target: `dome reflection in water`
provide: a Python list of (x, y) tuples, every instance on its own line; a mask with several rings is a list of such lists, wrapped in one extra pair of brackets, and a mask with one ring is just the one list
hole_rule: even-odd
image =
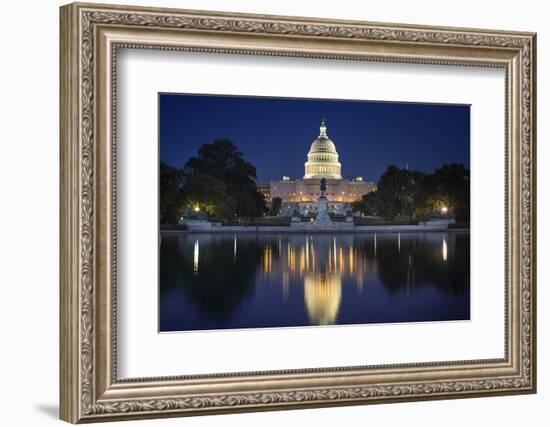
[(470, 316), (470, 285), (469, 232), (431, 232), (427, 233), (329, 234), (201, 234), (163, 235), (161, 242), (160, 265), (160, 331), (172, 331), (323, 325), (457, 320), (468, 320)]

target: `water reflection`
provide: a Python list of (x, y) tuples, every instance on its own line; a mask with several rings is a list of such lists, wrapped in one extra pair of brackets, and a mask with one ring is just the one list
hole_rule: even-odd
[(325, 272), (319, 273), (306, 273), (304, 276), (304, 297), (310, 324), (321, 325), (335, 324), (341, 301), (342, 276), (338, 273)]
[(465, 319), (469, 319), (469, 233), (409, 233), (310, 235), (298, 234), (234, 235), (206, 234), (163, 236), (161, 247), (160, 329), (164, 331), (206, 329), (265, 327)]
[(199, 241), (197, 240), (195, 240), (194, 248), (193, 253), (193, 270), (194, 274), (198, 274), (199, 256)]

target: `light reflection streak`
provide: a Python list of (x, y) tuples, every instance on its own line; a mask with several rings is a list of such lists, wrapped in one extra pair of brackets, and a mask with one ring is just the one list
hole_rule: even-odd
[(299, 270), (300, 276), (302, 276), (306, 268), (305, 255), (305, 249), (303, 246), (300, 250), (299, 263)]
[(401, 244), (400, 232), (399, 234), (398, 232), (398, 252), (400, 252)]
[(305, 247), (306, 261), (306, 270), (310, 271), (309, 270), (309, 241), (307, 235), (306, 237)]
[(282, 291), (283, 297), (285, 300), (288, 299), (289, 291), (289, 275), (288, 271), (284, 271), (282, 277)]
[(199, 270), (199, 241), (197, 240), (195, 240), (193, 254), (193, 272), (194, 274), (198, 274)]
[(336, 255), (336, 237), (334, 237), (333, 240), (333, 255), (334, 271), (338, 270), (337, 269), (337, 265), (336, 264), (337, 260)]
[(268, 274), (271, 273), (272, 267), (272, 249), (270, 245), (265, 245), (264, 247), (263, 268), (263, 272)]

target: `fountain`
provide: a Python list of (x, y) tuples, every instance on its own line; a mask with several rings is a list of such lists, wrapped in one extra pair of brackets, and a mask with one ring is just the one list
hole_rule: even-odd
[(291, 223), (291, 227), (296, 228), (300, 228), (310, 230), (322, 231), (327, 230), (348, 229), (354, 226), (354, 223), (349, 221), (343, 222), (338, 222), (332, 221), (329, 212), (329, 205), (328, 200), (325, 194), (327, 188), (326, 183), (326, 179), (322, 178), (320, 182), (320, 195), (316, 203), (317, 209), (316, 219), (311, 222), (300, 222), (293, 219)]

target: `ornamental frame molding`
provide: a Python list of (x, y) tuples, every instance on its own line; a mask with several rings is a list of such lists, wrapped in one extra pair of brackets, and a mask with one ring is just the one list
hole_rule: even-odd
[[(61, 36), (60, 133), (61, 137), (60, 302), (60, 349), (61, 419), (74, 423), (83, 422), (295, 408), (527, 393), (536, 392), (536, 217), (535, 148), (536, 38), (535, 33), (432, 27), (288, 17), (74, 3), (61, 8)], [(310, 369), (119, 380), (116, 372), (116, 59), (119, 48), (173, 50), (252, 55), (285, 56), (364, 61), (376, 61), (506, 68), (506, 147), (505, 314), (505, 355), (504, 359)]]

